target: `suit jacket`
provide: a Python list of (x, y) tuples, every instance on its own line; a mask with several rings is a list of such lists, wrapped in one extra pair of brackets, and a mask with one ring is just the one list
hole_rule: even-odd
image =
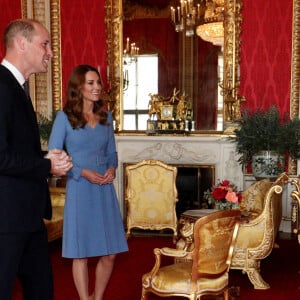
[(29, 232), (40, 230), (43, 225), (42, 218), (50, 219), (52, 214), (47, 177), (51, 167), (51, 163), (49, 159), (44, 159), (42, 154), (38, 127), (35, 114), (31, 102), (26, 96), (25, 92), (13, 75), (6, 67), (0, 65), (0, 232)]

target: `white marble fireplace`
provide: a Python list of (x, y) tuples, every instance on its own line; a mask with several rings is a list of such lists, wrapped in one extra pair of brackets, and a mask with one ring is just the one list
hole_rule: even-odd
[[(116, 190), (120, 205), (122, 215), (124, 211), (124, 182), (123, 165), (126, 163), (132, 163), (140, 161), (144, 159), (158, 159), (170, 164), (187, 165), (213, 165), (215, 168), (215, 183), (219, 180), (228, 179), (235, 183), (240, 190), (244, 190), (255, 181), (252, 176), (244, 176), (240, 165), (237, 161), (238, 157), (235, 152), (235, 144), (229, 141), (227, 137), (223, 136), (166, 136), (129, 136), (116, 135), (116, 143), (119, 161), (118, 166), (115, 183)], [(291, 215), (291, 202), (290, 193), (292, 188), (289, 184), (283, 194), (283, 221), (282, 219), (280, 230), (286, 232), (291, 232), (291, 227), (290, 217)]]
[(124, 196), (123, 163), (132, 163), (140, 161), (144, 159), (158, 159), (170, 164), (187, 165), (212, 165), (215, 169), (215, 176), (214, 181), (226, 179), (233, 181), (241, 191), (243, 188), (243, 175), (241, 166), (239, 164), (235, 155), (235, 145), (228, 141), (227, 137), (217, 136), (142, 136), (116, 136), (116, 141), (119, 163), (115, 182), (122, 213), (124, 210)]

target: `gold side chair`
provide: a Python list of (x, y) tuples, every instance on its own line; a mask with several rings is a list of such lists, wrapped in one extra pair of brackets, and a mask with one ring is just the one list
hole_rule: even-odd
[(247, 189), (243, 194), (243, 199), (240, 207), (242, 214), (242, 222), (240, 226), (235, 249), (232, 260), (231, 269), (238, 269), (247, 274), (249, 279), (253, 285), (255, 289), (267, 289), (271, 287), (262, 277), (260, 271), (260, 262), (269, 255), (274, 247), (275, 241), (279, 228), (282, 217), (282, 195), (283, 189), (289, 179), (287, 173), (282, 173), (273, 183), (266, 179), (260, 180)]
[(178, 194), (176, 186), (177, 170), (176, 166), (171, 166), (159, 160), (144, 160), (132, 165), (127, 165), (125, 169), (126, 175), (126, 179), (125, 198), (127, 210), (127, 238), (129, 237), (133, 228), (136, 228), (146, 230), (158, 230), (169, 229), (173, 231), (174, 235), (174, 243), (177, 236), (177, 227), (176, 204), (178, 200)]
[[(197, 220), (194, 226), (194, 236), (195, 246), (192, 252), (188, 252), (185, 250), (166, 248), (154, 248), (155, 260), (155, 264), (153, 268), (150, 272), (143, 275), (142, 280), (142, 300), (147, 300), (150, 292), (162, 297), (175, 296), (179, 296), (187, 298), (191, 300), (201, 299), (204, 295), (215, 295), (223, 294), (225, 300), (229, 298), (228, 294), (229, 268), (239, 226), (240, 214), (240, 210), (225, 210), (215, 212)], [(182, 262), (161, 266), (161, 260), (162, 256), (168, 256), (174, 258), (182, 258)], [(185, 257), (192, 257), (192, 260), (184, 260)]]

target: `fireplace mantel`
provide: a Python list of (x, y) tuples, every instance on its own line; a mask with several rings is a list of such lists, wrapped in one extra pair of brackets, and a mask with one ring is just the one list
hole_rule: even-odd
[(119, 161), (115, 184), (122, 213), (124, 210), (124, 189), (123, 164), (137, 162), (146, 159), (157, 159), (173, 165), (179, 164), (190, 165), (215, 165), (215, 183), (219, 180), (228, 179), (235, 183), (240, 190), (243, 190), (243, 174), (241, 166), (237, 161), (238, 157), (235, 152), (235, 144), (229, 141), (227, 137), (219, 136), (116, 136), (116, 143)]
[[(170, 164), (187, 165), (215, 165), (215, 181), (226, 179), (230, 180), (236, 184), (239, 190), (244, 190), (256, 180), (253, 177), (244, 175), (241, 166), (238, 162), (238, 156), (235, 151), (235, 144), (229, 141), (226, 136), (128, 136), (116, 135), (116, 143), (118, 155), (118, 167), (116, 175), (115, 186), (120, 205), (122, 215), (124, 211), (124, 183), (123, 164), (130, 163), (134, 163), (146, 159), (158, 159)], [(281, 223), (280, 230), (287, 232), (291, 232), (291, 224), (290, 220), (291, 212), (291, 202), (290, 193), (292, 188), (289, 183), (283, 194), (283, 219)]]

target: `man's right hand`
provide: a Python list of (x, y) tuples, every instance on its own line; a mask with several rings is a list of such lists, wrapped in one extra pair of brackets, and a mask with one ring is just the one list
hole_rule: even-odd
[(51, 160), (51, 168), (50, 172), (54, 175), (59, 176), (67, 175), (66, 174), (73, 166), (71, 157), (67, 155), (67, 153), (63, 150), (55, 149), (53, 149), (49, 151), (45, 157)]

